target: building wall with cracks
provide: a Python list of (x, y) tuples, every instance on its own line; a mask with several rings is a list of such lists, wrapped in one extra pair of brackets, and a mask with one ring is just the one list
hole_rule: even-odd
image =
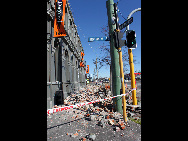
[[(65, 20), (64, 27), (67, 35), (60, 38), (53, 38), (54, 30), (55, 7), (55, 0), (50, 0), (48, 1), (47, 2), (47, 109), (52, 108), (55, 104), (54, 100), (55, 94), (56, 96), (57, 91), (63, 91), (64, 99), (72, 92), (74, 91), (78, 91), (80, 87), (84, 86), (85, 84), (85, 74), (86, 68), (84, 67), (80, 67), (80, 63), (82, 59), (81, 56), (81, 52), (84, 52), (77, 30), (77, 28), (74, 22), (74, 19), (69, 5), (68, 0), (66, 1), (65, 12)], [(85, 66), (86, 66), (86, 62), (87, 61), (83, 60)]]

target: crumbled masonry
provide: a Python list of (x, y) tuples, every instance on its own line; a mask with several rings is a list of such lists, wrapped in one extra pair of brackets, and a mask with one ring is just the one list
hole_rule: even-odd
[[(48, 114), (47, 120), (48, 125), (47, 128), (48, 136), (47, 140), (55, 140), (57, 139), (52, 137), (55, 136), (61, 140), (100, 140), (102, 137), (105, 141), (107, 138), (110, 140), (117, 140), (117, 134), (122, 133), (118, 137), (123, 139), (132, 137), (133, 141), (136, 137), (139, 141), (141, 132), (139, 133), (131, 134), (132, 130), (131, 131), (132, 126), (139, 131), (140, 125), (133, 122), (129, 120), (126, 124), (123, 119), (123, 115), (115, 111), (113, 107), (113, 100), (111, 99), (105, 100), (107, 101), (97, 102), (92, 104), (66, 110), (51, 114)], [(108, 97), (112, 97), (111, 93), (108, 88), (105, 94), (99, 86), (90, 86), (90, 85), (77, 92), (73, 93), (64, 100), (64, 105), (55, 105), (54, 108), (78, 104), (78, 103), (87, 102), (93, 101), (101, 98), (101, 96)], [(127, 114), (128, 118), (130, 116), (135, 119), (140, 119), (141, 117), (140, 112), (141, 114), (141, 107), (133, 107), (130, 105), (128, 103), (130, 101), (130, 96), (127, 96)], [(48, 121), (50, 119), (54, 119), (54, 121)], [(76, 102), (76, 96), (79, 97)], [(108, 134), (113, 137), (107, 137)], [(107, 133), (111, 131), (113, 133)], [(125, 89), (128, 91), (130, 89)]]

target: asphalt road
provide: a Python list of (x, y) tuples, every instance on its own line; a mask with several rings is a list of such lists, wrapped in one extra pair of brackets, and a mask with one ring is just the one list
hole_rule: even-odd
[[(137, 89), (141, 89), (141, 80), (136, 80)], [(130, 80), (127, 82), (125, 82), (125, 86), (127, 83), (127, 87), (130, 88), (131, 88), (131, 81)], [(95, 82), (90, 82), (89, 86), (90, 85), (95, 85)], [(106, 83), (103, 83), (104, 86)]]
[[(98, 121), (88, 121), (84, 116), (84, 111), (78, 110), (77, 109), (78, 114), (73, 113), (74, 109), (69, 109), (69, 111), (63, 111), (55, 113), (54, 114), (47, 117), (47, 140), (60, 141), (78, 141), (83, 137), (85, 137), (91, 133), (96, 135), (96, 141), (140, 141), (141, 139), (141, 125), (138, 124), (129, 120), (128, 123), (131, 126), (125, 128), (127, 129), (118, 131), (114, 131), (114, 127), (111, 125), (107, 124), (106, 123), (104, 128), (98, 125)], [(79, 115), (79, 117), (75, 119), (76, 118), (71, 118), (76, 116), (75, 115)], [(76, 134), (77, 133), (76, 137), (74, 134)], [(85, 140), (89, 141), (89, 139)], [(82, 112), (81, 114), (79, 113)]]
[[(141, 89), (141, 80), (136, 80), (137, 89)], [(131, 81), (127, 82), (125, 82), (125, 86), (127, 83), (127, 87), (131, 88)]]

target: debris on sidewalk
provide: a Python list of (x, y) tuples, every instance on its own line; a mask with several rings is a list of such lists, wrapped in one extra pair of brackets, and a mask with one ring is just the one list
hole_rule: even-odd
[[(65, 132), (64, 136), (66, 133), (67, 137), (72, 137), (76, 139), (83, 140), (96, 140), (101, 133), (96, 133), (99, 129), (104, 131), (108, 128), (109, 128), (116, 133), (122, 133), (119, 136), (124, 137), (123, 133), (126, 133), (127, 130), (130, 130), (132, 125), (127, 126), (127, 125), (123, 120), (123, 115), (122, 115), (118, 112), (114, 111), (113, 106), (113, 102), (112, 98), (107, 100), (98, 102), (87, 105), (80, 106), (76, 108), (69, 109), (65, 111), (61, 111), (60, 112), (61, 114), (57, 117), (59, 118), (59, 122), (61, 121), (65, 122), (63, 124), (59, 123), (59, 124), (55, 125), (51, 124), (49, 124), (49, 129), (57, 129), (53, 127), (55, 127), (58, 125), (62, 129), (61, 126), (65, 125), (70, 128), (75, 124), (80, 125), (82, 125), (78, 127), (73, 130)], [(54, 108), (62, 107), (67, 106), (73, 105), (86, 102), (90, 102), (101, 98), (101, 96), (105, 95), (101, 92), (96, 91), (97, 87), (96, 85), (94, 90), (92, 86), (87, 86), (86, 90), (79, 91), (78, 93), (72, 93), (63, 101), (65, 101), (64, 105), (55, 105)], [(127, 115), (128, 117), (132, 117), (136, 119), (141, 118), (141, 107), (138, 106), (136, 107), (129, 105), (127, 107)], [(86, 130), (90, 127), (94, 128), (95, 134), (94, 132), (86, 135)], [(112, 96), (110, 92), (108, 91), (105, 97), (110, 97)], [(52, 116), (58, 114), (56, 113), (52, 114), (51, 113), (48, 117), (52, 118)], [(98, 86), (98, 90), (102, 90), (99, 88)], [(127, 99), (127, 103), (128, 101), (130, 99)], [(63, 115), (61, 112), (65, 113)], [(54, 135), (49, 134), (54, 138), (52, 135)], [(67, 116), (70, 115), (70, 117)], [(92, 125), (90, 124), (93, 123)]]

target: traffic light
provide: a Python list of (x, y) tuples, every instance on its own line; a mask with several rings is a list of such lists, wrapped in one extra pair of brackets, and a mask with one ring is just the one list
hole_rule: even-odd
[(137, 48), (136, 39), (136, 34), (134, 30), (127, 30), (126, 33), (126, 37), (127, 41), (126, 39), (126, 44), (129, 49), (133, 49)]

